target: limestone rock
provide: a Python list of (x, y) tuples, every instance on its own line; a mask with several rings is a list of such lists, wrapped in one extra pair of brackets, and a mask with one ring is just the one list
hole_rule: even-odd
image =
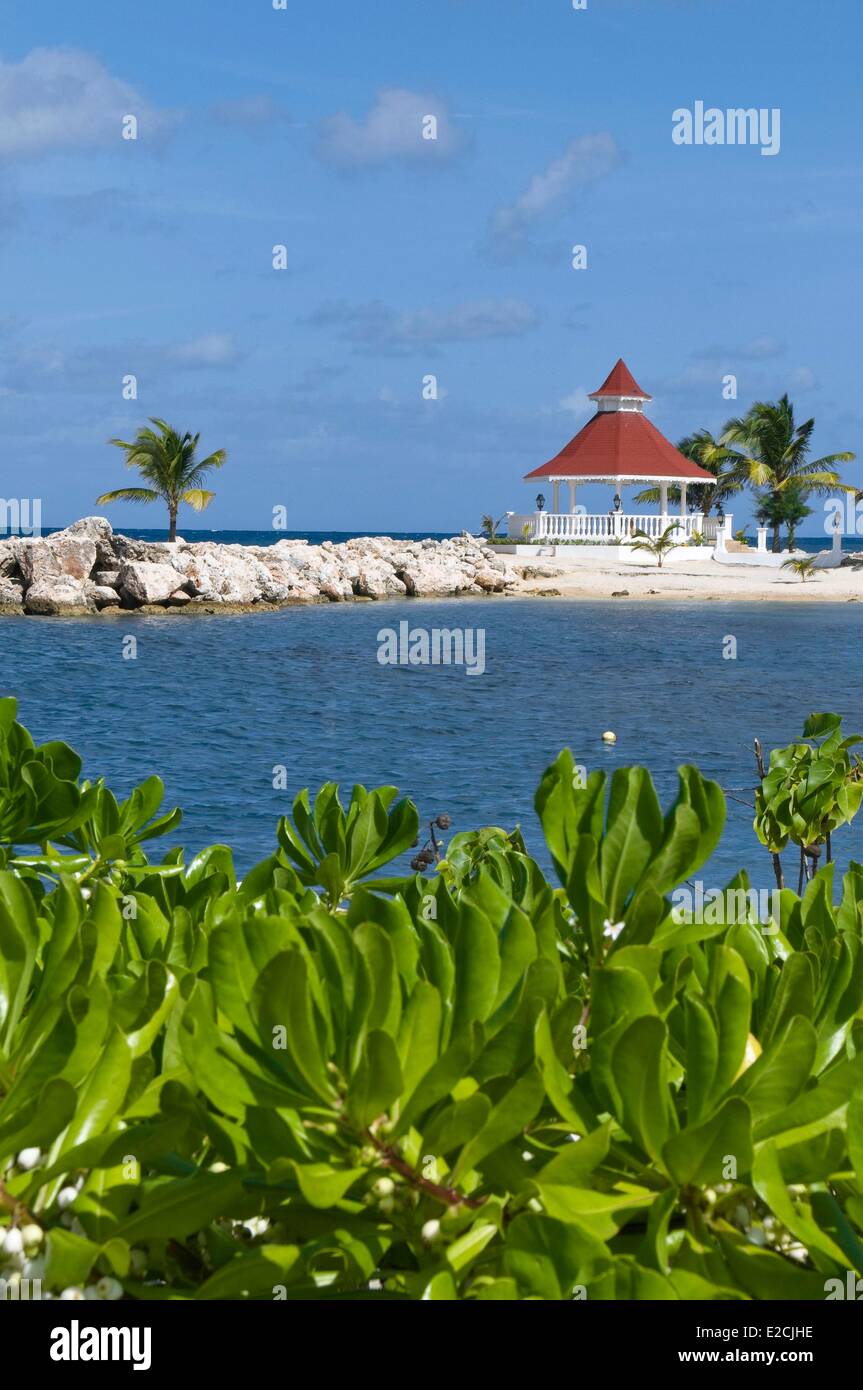
[(179, 588), (183, 578), (171, 565), (142, 561), (128, 561), (123, 564), (119, 572), (117, 584), (120, 593), (125, 602), (135, 605), (163, 603)]
[(383, 599), (391, 597), (404, 597), (407, 592), (406, 584), (397, 577), (391, 566), (372, 553), (359, 562), (357, 578), (353, 585), (353, 593), (374, 599)]
[(85, 616), (97, 611), (92, 584), (68, 575), (46, 574), (31, 583), (26, 590), (24, 608), (27, 613), (41, 615)]
[(0, 612), (21, 611), (23, 600), (23, 586), (19, 580), (5, 576), (0, 572)]
[(61, 536), (83, 537), (91, 540), (96, 544), (97, 563), (106, 568), (115, 567), (115, 558), (113, 546), (113, 529), (106, 517), (92, 516), (79, 519), (63, 531), (55, 534), (51, 539), (55, 540)]
[(119, 606), (121, 601), (118, 592), (111, 586), (96, 583), (93, 587), (92, 591), (94, 600), (97, 606), (100, 610), (106, 607)]
[(60, 532), (20, 548), (18, 552), (19, 567), (27, 587), (54, 578), (62, 577), (81, 582), (88, 579), (96, 561), (97, 548), (95, 542), (88, 537)]
[(170, 563), (176, 555), (186, 547), (186, 542), (179, 538), (174, 542), (160, 542), (140, 540), (118, 533), (113, 536), (113, 551), (115, 568), (117, 559), (123, 561), (136, 560), (154, 562)]

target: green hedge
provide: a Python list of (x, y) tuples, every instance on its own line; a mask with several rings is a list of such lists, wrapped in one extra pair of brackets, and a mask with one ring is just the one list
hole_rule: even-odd
[(161, 813), (163, 785), (152, 777), (122, 803), (101, 783), (80, 782), (80, 759), (62, 743), (34, 746), (9, 699), (0, 705), (0, 1266), (8, 1285), (40, 1278), (44, 1295), (150, 1299), (822, 1299), (863, 1265), (863, 1056), (861, 1050), (863, 868), (852, 864), (835, 907), (832, 864), (815, 871), (802, 899), (784, 889), (774, 924), (730, 909), (748, 886), (742, 875), (705, 914), (683, 911), (670, 896), (695, 878), (717, 845), (725, 816), (722, 791), (690, 767), (680, 769), (677, 799), (664, 813), (644, 768), (582, 776), (566, 751), (544, 775), (535, 800), (559, 883), (549, 883), (517, 834), (495, 828), (452, 836), (443, 859), (408, 875), (381, 876), (418, 838), (418, 814), (391, 789), (354, 789), (345, 807), (334, 785), (297, 797), (271, 856), (237, 881), (229, 848), (215, 844), (187, 862), (179, 849), (149, 863), (144, 846), (177, 826), (178, 812)]

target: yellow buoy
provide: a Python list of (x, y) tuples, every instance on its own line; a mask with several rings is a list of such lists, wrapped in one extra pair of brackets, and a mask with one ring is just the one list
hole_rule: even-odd
[(617, 735), (612, 731), (608, 730), (603, 732), (602, 737), (602, 741), (609, 744), (614, 744), (617, 740)]

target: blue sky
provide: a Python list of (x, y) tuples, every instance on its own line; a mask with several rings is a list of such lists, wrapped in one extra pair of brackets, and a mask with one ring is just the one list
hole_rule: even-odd
[[(655, 400), (650, 417), (673, 440), (789, 389), (802, 419), (815, 415), (817, 452), (860, 448), (860, 0), (593, 0), (580, 12), (567, 0), (293, 0), (152, 0), (41, 0), (40, 5), (4, 6), (0, 47), (0, 245), (5, 273), (0, 325), (1, 495), (40, 496), (45, 525), (93, 512), (97, 493), (132, 481), (107, 438), (130, 437), (149, 414), (202, 433), (202, 447), (229, 450), (206, 526), (266, 528), (281, 504), (292, 529), (446, 530), (477, 526), (482, 512), (526, 509), (533, 494), (521, 476), (556, 453), (587, 419), (586, 393), (596, 388), (620, 354)], [(677, 146), (671, 139), (673, 110), (704, 104), (781, 109), (781, 151), (772, 158), (749, 146)], [(157, 510), (117, 506), (108, 512), (116, 526), (164, 524)], [(722, 400), (724, 374), (738, 376), (738, 402)], [(587, 245), (588, 269), (571, 269), (572, 245)], [(137, 116), (138, 140), (121, 139), (122, 117)], [(437, 117), (437, 141), (420, 138), (423, 116)], [(287, 246), (288, 269), (271, 268), (275, 244)], [(137, 400), (122, 399), (125, 375), (138, 377)], [(438, 400), (422, 399), (427, 376), (438, 378)], [(847, 473), (863, 487), (863, 461)], [(579, 497), (607, 509), (609, 495)]]

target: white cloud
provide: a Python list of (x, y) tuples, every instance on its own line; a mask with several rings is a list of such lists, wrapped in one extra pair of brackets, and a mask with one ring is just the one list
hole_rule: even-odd
[(173, 347), (170, 351), (171, 359), (181, 365), (192, 367), (202, 367), (230, 365), (239, 360), (240, 355), (230, 333), (211, 333)]
[(577, 193), (607, 176), (622, 162), (622, 155), (613, 137), (606, 131), (583, 136), (571, 142), (562, 155), (532, 177), (524, 191), (512, 203), (499, 206), (491, 216), (488, 235), (489, 246), (495, 251), (511, 254), (524, 246), (531, 230), (546, 218), (566, 208)]
[(580, 416), (594, 413), (596, 406), (589, 398), (588, 394), (584, 388), (578, 386), (567, 396), (560, 400), (561, 409)]
[(18, 63), (0, 62), (0, 159), (40, 155), (55, 150), (89, 147), (121, 141), (121, 122), (125, 115), (137, 116), (140, 140), (163, 136), (175, 118), (150, 106), (129, 83), (112, 76), (97, 58), (81, 50), (66, 48), (35, 48)]
[[(445, 103), (434, 96), (398, 88), (380, 90), (365, 119), (357, 120), (343, 112), (327, 119), (321, 124), (316, 152), (321, 159), (346, 169), (372, 168), (393, 161), (405, 161), (413, 163), (442, 163), (453, 157), (463, 146), (463, 139), (453, 123)], [(436, 121), (436, 138), (428, 138), (430, 116)]]
[(362, 305), (353, 305), (341, 302), (323, 306), (306, 321), (313, 325), (334, 328), (340, 338), (366, 351), (405, 354), (447, 343), (476, 341), (520, 336), (537, 326), (540, 316), (532, 306), (517, 300), (487, 300), (468, 302), (441, 310), (427, 308), (399, 312), (378, 301)]
[(818, 379), (811, 368), (803, 366), (792, 370), (788, 379), (790, 389), (803, 391), (816, 389), (819, 385)]

